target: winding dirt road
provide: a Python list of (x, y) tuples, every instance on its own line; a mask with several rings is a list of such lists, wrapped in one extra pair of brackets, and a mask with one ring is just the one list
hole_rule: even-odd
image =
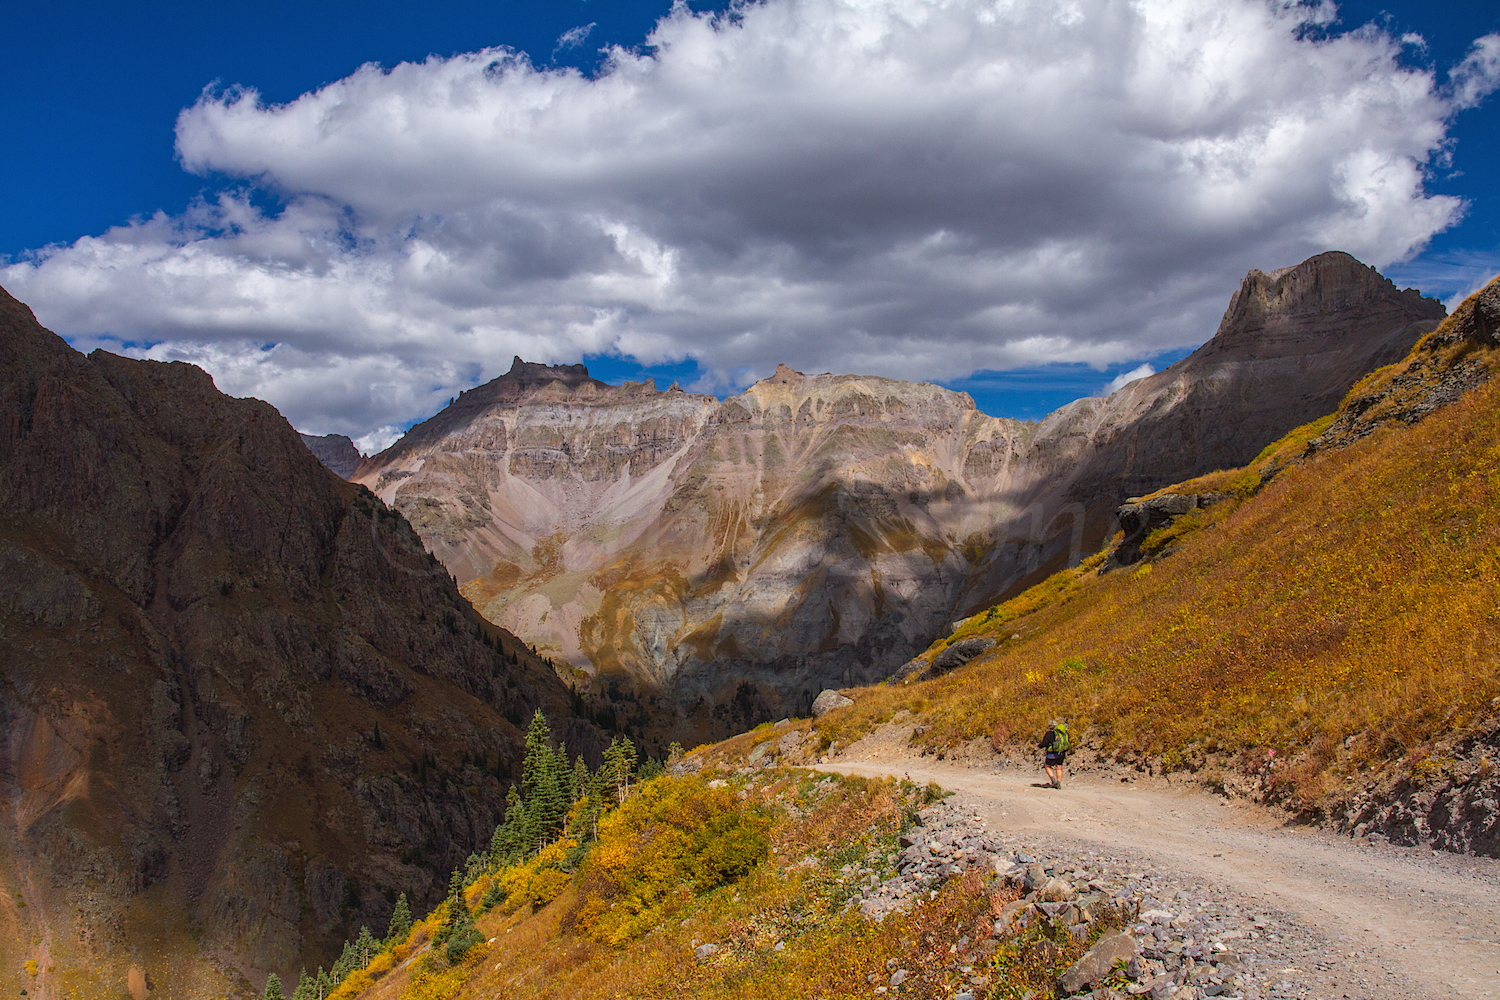
[(1123, 781), (1115, 775), (1072, 777), (1060, 791), (1033, 786), (1040, 772), (952, 765), (899, 753), (888, 743), (884, 746), (851, 746), (849, 754), (823, 768), (864, 776), (895, 775), (921, 783), (936, 782), (979, 813), (991, 829), (1062, 850), (1071, 845), (1153, 863), (1219, 886), (1235, 896), (1284, 913), (1293, 924), (1313, 931), (1322, 969), (1308, 970), (1313, 997), (1347, 997), (1500, 1000), (1500, 861), (1356, 842), (1319, 831), (1284, 827), (1267, 810), (1150, 779)]

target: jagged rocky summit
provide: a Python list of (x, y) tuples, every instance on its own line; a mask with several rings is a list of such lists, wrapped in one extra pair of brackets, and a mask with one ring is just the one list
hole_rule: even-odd
[(341, 478), (349, 479), (355, 471), (363, 457), (348, 436), (336, 434), (317, 436), (301, 433), (300, 437), (309, 450), (326, 466)]
[(880, 680), (905, 663), (951, 621), (1040, 579), (1099, 546), (1115, 529), (1114, 510), (1124, 500), (1214, 469), (1241, 465), (1288, 430), (1331, 411), (1358, 377), (1400, 358), (1445, 315), (1440, 303), (1395, 285), (1345, 253), (1327, 253), (1271, 274), (1252, 271), (1235, 294), (1215, 337), (1187, 359), (1104, 398), (1080, 399), (1034, 424), (979, 413), (969, 396), (934, 385), (855, 375), (807, 375), (786, 367), (729, 399), (656, 388), (649, 382), (611, 386), (591, 378), (582, 365), (552, 367), (516, 361), (509, 373), (475, 389), (359, 467), (354, 477), (406, 515), (486, 616), (571, 661), (582, 675), (623, 674), (675, 693), (678, 707), (805, 714), (818, 690)]
[(162, 995), (201, 997), (257, 993), (267, 974), (328, 965), (361, 924), (383, 931), (397, 892), (408, 892), (418, 913), (442, 899), (448, 872), (488, 840), (521, 750), (520, 723), (541, 706), (573, 750), (598, 753), (596, 730), (566, 718), (570, 696), (553, 673), (513, 636), (481, 619), (402, 517), (320, 465), (280, 414), (262, 401), (226, 398), (197, 367), (79, 353), (39, 326), (27, 308), (0, 290), (0, 789), (0, 966), (13, 972), (40, 953), (47, 962), (27, 989), (41, 998), (123, 991), (131, 966)]

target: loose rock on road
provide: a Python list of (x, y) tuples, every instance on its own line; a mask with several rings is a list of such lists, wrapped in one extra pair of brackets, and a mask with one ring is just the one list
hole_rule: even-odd
[(1060, 860), (1065, 854), (1129, 877), (1164, 908), (1213, 914), (1221, 921), (1250, 921), (1246, 951), (1253, 963), (1242, 996), (1500, 1000), (1500, 861), (1360, 842), (1314, 830), (1286, 828), (1268, 810), (1157, 781), (1092, 776), (1070, 780), (1060, 790), (1032, 787), (1040, 772), (968, 768), (902, 755), (861, 754), (857, 744), (848, 756), (823, 767), (864, 776), (895, 775), (920, 783), (934, 782), (957, 794), (953, 804), (978, 816), (986, 829)]

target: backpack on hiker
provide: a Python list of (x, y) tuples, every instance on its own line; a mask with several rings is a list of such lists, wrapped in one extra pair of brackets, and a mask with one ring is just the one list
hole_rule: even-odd
[(1053, 728), (1053, 751), (1059, 753), (1066, 753), (1071, 750), (1071, 737), (1066, 722), (1059, 721)]

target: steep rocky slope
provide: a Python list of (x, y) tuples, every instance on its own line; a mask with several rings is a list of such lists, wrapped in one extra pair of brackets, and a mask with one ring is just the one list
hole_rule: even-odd
[(304, 433), (300, 435), (304, 443), (321, 462), (342, 478), (348, 479), (356, 470), (362, 457), (350, 438), (344, 435), (332, 434), (317, 436)]
[[(396, 893), (408, 892), (419, 907), (440, 898), (446, 874), (489, 836), (520, 748), (516, 723), (541, 705), (575, 749), (598, 751), (594, 729), (565, 721), (569, 695), (551, 671), (509, 634), (481, 619), (402, 517), (320, 465), (285, 420), (265, 402), (228, 398), (196, 367), (80, 354), (38, 325), (28, 309), (0, 290), (0, 779), (0, 982), (9, 996), (121, 996), (129, 975), (166, 996), (219, 996), (332, 960), (340, 943), (364, 922), (382, 931)], [(39, 963), (35, 978), (20, 971), (27, 958)]]
[[(1500, 573), (1500, 282), (1497, 278), (1415, 346), (1407, 357), (1360, 380), (1333, 412), (1288, 434), (1245, 465), (1174, 485), (1140, 503), (1165, 514), (1129, 558), (1106, 562), (1104, 551), (974, 618), (924, 652), (911, 678), (852, 693), (855, 703), (818, 721), (823, 740), (841, 745), (905, 708), (921, 715), (914, 742), (943, 753), (976, 738), (1024, 754), (1052, 716), (1065, 716), (1086, 749), (1081, 758), (1193, 774), (1212, 788), (1276, 804), (1295, 817), (1404, 842), (1500, 858), (1500, 775), (1500, 621), (1493, 604)], [(948, 657), (961, 647), (977, 651), (960, 665)], [(1212, 505), (1167, 502), (1217, 496)]]
[(1114, 529), (1113, 510), (1126, 496), (1245, 460), (1289, 429), (1330, 409), (1361, 374), (1399, 358), (1444, 315), (1440, 303), (1396, 286), (1344, 253), (1327, 253), (1273, 274), (1251, 272), (1233, 298), (1216, 337), (1188, 359), (1103, 399), (1082, 399), (1033, 424), (978, 413), (969, 397), (933, 385), (848, 375), (805, 375), (785, 367), (726, 401), (636, 383), (614, 388), (590, 378), (583, 367), (552, 368), (520, 362), (362, 464), (354, 477), (406, 514), (486, 616), (559, 653), (586, 674), (622, 673), (673, 693), (680, 710), (717, 708), (721, 727), (759, 713), (804, 711), (820, 687), (878, 680), (901, 665), (954, 618), (1025, 586), (1092, 548)]

